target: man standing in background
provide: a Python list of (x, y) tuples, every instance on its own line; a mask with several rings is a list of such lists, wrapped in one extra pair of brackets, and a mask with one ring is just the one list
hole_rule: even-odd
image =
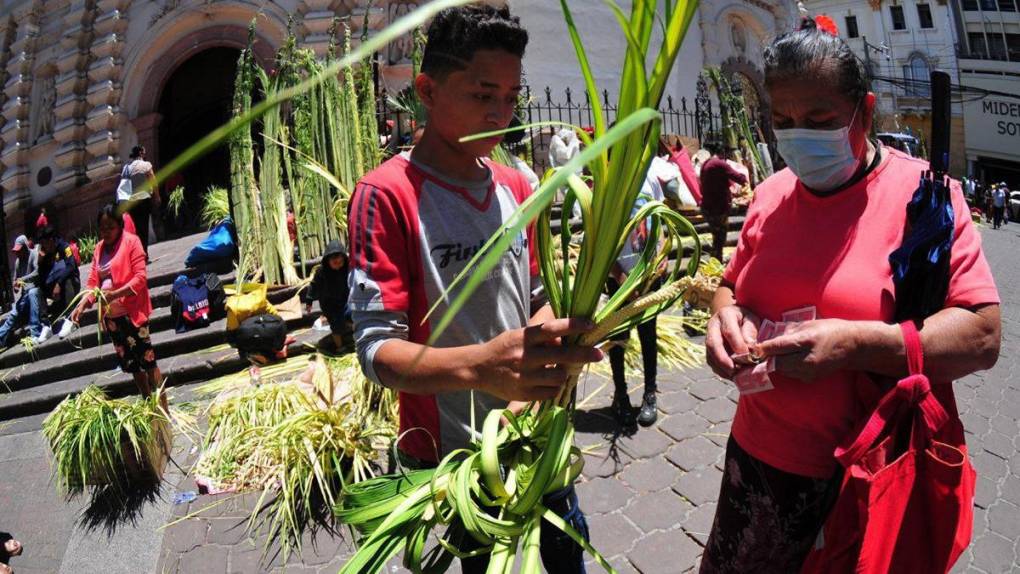
[(998, 229), (1001, 227), (1004, 217), (1005, 207), (1007, 194), (1006, 193), (1004, 184), (995, 184), (991, 194), (993, 217), (993, 229)]
[(747, 184), (747, 177), (734, 169), (727, 161), (734, 151), (730, 148), (722, 148), (717, 144), (711, 150), (714, 156), (702, 166), (700, 176), (700, 188), (703, 196), (701, 210), (710, 228), (713, 240), (711, 254), (721, 262), (723, 258), (723, 250), (726, 240), (728, 224), (728, 217), (732, 202), (731, 183)]

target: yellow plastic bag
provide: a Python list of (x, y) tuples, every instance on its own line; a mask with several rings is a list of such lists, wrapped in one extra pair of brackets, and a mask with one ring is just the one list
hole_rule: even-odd
[(268, 314), (278, 315), (277, 311), (267, 298), (268, 288), (267, 284), (253, 283), (241, 284), (240, 289), (235, 285), (225, 285), (225, 291), (228, 295), (225, 304), (227, 316), (227, 332), (237, 329), (244, 320), (255, 315)]

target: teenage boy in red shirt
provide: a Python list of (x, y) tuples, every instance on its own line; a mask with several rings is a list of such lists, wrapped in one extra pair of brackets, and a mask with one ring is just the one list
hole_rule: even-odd
[[(567, 378), (567, 367), (602, 360), (600, 350), (558, 345), (558, 339), (592, 329), (590, 321), (555, 319), (544, 299), (531, 234), (522, 232), (438, 340), (426, 347), (434, 325), (447, 309), (446, 299), (427, 320), (424, 316), (483, 244), (501, 229), (532, 190), (523, 174), (486, 159), (501, 137), (462, 142), (461, 137), (505, 128), (510, 122), (521, 87), (522, 60), (528, 35), (506, 8), (473, 6), (444, 10), (431, 23), (420, 74), (413, 84), (430, 117), (419, 143), (411, 150), (389, 160), (360, 181), (350, 203), (351, 291), (350, 301), (359, 361), (369, 379), (399, 391), (401, 434), (399, 456), (407, 467), (433, 466), (450, 451), (468, 446), (478, 429), (471, 429), (472, 406), (479, 425), (491, 409), (521, 408), (521, 402), (553, 398)], [(547, 571), (561, 573), (584, 572), (582, 549), (547, 522), (542, 528), (542, 557)], [(546, 497), (545, 504), (587, 534), (573, 488)], [(462, 561), (463, 572), (485, 572), (488, 555)], [(474, 543), (465, 537), (463, 548)]]

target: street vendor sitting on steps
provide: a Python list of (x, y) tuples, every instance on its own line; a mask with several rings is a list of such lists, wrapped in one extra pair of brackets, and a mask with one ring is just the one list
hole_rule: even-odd
[[(522, 59), (528, 36), (506, 7), (472, 6), (443, 10), (430, 24), (421, 70), (413, 85), (430, 118), (416, 147), (389, 160), (360, 181), (350, 202), (351, 305), (359, 361), (369, 379), (399, 391), (401, 436), (398, 455), (405, 467), (434, 467), (440, 458), (456, 449), (467, 448), (490, 409), (524, 408), (524, 402), (554, 398), (567, 380), (567, 369), (602, 359), (602, 353), (594, 348), (559, 345), (559, 340), (594, 328), (588, 320), (556, 318), (545, 302), (531, 233), (521, 232), (447, 328), (436, 340), (426, 346), (450, 299), (442, 295), (483, 244), (503, 227), (532, 190), (523, 174), (487, 159), (501, 136), (461, 142), (465, 136), (502, 129), (509, 125), (521, 88)], [(545, 525), (541, 530), (541, 555), (547, 571), (567, 574), (584, 571), (582, 549), (558, 529)], [(544, 506), (565, 517), (582, 533), (587, 532), (572, 488), (546, 496)], [(464, 573), (486, 572), (488, 554), (461, 560)], [(468, 538), (458, 543), (464, 551), (478, 545)], [(440, 302), (435, 312), (425, 317), (435, 302)], [(473, 410), (479, 427), (471, 428)]]
[(320, 348), (331, 353), (350, 352), (353, 348), (352, 330), (350, 320), (350, 315), (347, 305), (349, 292), (348, 285), (348, 253), (339, 241), (334, 241), (328, 243), (323, 254), (322, 263), (317, 268), (308, 289), (302, 292), (301, 299), (306, 308), (306, 313), (310, 313), (314, 301), (318, 300), (323, 314), (328, 321), (331, 333), (329, 339), (320, 342)]

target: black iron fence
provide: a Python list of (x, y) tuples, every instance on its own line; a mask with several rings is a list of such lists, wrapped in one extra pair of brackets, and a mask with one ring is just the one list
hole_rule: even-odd
[[(594, 110), (587, 92), (580, 98), (569, 88), (565, 88), (562, 93), (563, 99), (557, 101), (551, 88), (547, 87), (538, 94), (533, 93), (530, 88), (525, 88), (525, 103), (519, 111), (520, 121), (525, 125), (551, 121), (562, 122), (581, 127), (591, 127), (594, 122)], [(662, 133), (687, 137), (703, 142), (707, 135), (718, 129), (720, 119), (712, 113), (711, 102), (707, 97), (704, 106), (689, 106), (687, 99), (682, 97), (677, 103), (669, 94), (660, 110), (662, 117)], [(548, 142), (557, 127), (532, 127), (527, 129), (520, 143), (510, 146), (513, 153), (528, 155), (533, 166), (544, 167), (548, 164)], [(600, 104), (608, 123), (612, 124), (616, 119), (617, 107), (610, 99), (608, 91), (602, 91)]]
[[(569, 88), (565, 88), (561, 94), (555, 94), (550, 86), (536, 93), (529, 87), (525, 87), (523, 103), (518, 111), (517, 118), (523, 125), (554, 121), (566, 123), (584, 128), (594, 125), (594, 112), (587, 91), (580, 98)], [(715, 138), (720, 128), (720, 117), (715, 114), (703, 80), (698, 81), (698, 96), (690, 104), (684, 96), (677, 101), (668, 94), (659, 110), (662, 115), (662, 133), (694, 139), (701, 143)], [(511, 153), (527, 158), (539, 174), (548, 164), (548, 145), (551, 137), (559, 128), (547, 126), (533, 126), (526, 129), (518, 142), (506, 145)], [(412, 144), (415, 125), (408, 112), (391, 106), (384, 92), (379, 99), (380, 126), (384, 126), (383, 131), (390, 134), (390, 146), (394, 149)], [(600, 103), (607, 120), (610, 124), (616, 120), (617, 107), (610, 99), (608, 91), (603, 91)]]

